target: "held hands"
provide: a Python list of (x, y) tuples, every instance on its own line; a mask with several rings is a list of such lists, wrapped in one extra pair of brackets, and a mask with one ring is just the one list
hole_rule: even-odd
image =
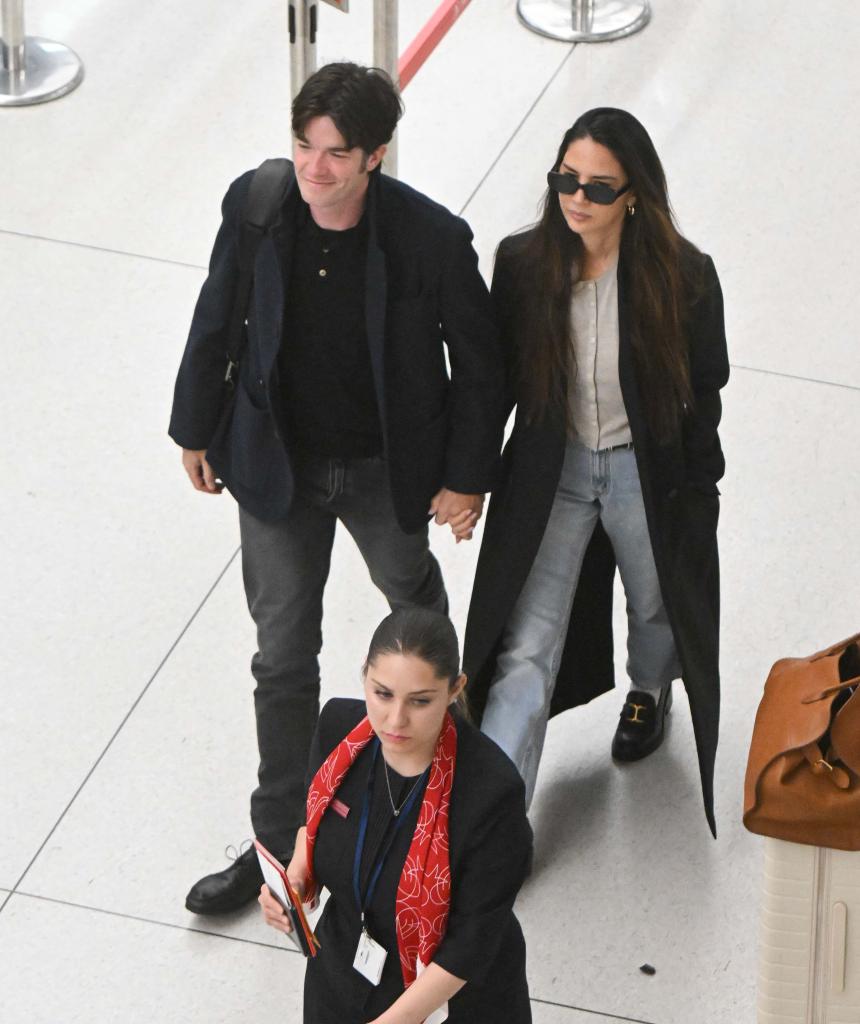
[(182, 449), (182, 464), (194, 488), (199, 491), (212, 494), (220, 494), (223, 489), (223, 484), (218, 483), (213, 470), (206, 460), (206, 450), (194, 450)]
[(437, 525), (449, 524), (458, 544), (462, 540), (470, 540), (476, 525), (482, 513), (484, 496), (479, 494), (462, 494), (443, 487), (432, 499), (429, 514), (434, 515)]

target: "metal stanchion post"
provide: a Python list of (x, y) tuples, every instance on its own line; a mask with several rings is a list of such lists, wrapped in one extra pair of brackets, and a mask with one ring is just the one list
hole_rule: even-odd
[(19, 75), (24, 69), (24, 44), (25, 40), (23, 6), (23, 2), (13, 2), (13, 0), (2, 0), (0, 31), (0, 46), (2, 46), (2, 66), (4, 71), (11, 75)]
[(49, 101), (70, 92), (83, 80), (83, 64), (74, 52), (62, 44), (35, 37), (25, 37), (23, 0), (0, 0), (0, 106), (20, 106)]
[[(398, 84), (398, 0), (374, 0), (373, 21), (373, 54), (374, 64), (387, 72), (395, 83)], [(384, 162), (386, 172), (395, 178), (397, 174), (397, 136), (396, 131), (388, 146)]]
[(317, 0), (290, 0), (288, 10), (288, 20), (290, 52), (291, 97), (295, 98), (306, 80), (316, 69), (316, 42), (318, 19), (318, 9)]
[(644, 28), (650, 20), (651, 12), (649, 0), (518, 0), (517, 10), (520, 19), (525, 26), (541, 35), (569, 42), (592, 42), (609, 41), (630, 35)]

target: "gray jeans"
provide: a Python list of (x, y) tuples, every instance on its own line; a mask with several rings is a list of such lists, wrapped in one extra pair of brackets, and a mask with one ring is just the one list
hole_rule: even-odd
[(568, 443), (559, 484), (538, 553), (506, 627), (481, 727), (512, 759), (526, 782), (527, 803), (532, 799), (551, 703), (584, 554), (599, 519), (612, 544), (627, 599), (628, 641), (627, 670), (634, 688), (656, 691), (680, 674), (673, 638), (661, 594), (650, 541), (635, 456), (632, 449), (593, 451), (578, 443)]
[(447, 599), (439, 565), (429, 549), (427, 527), (416, 534), (405, 534), (396, 521), (384, 459), (319, 459), (305, 459), (295, 466), (297, 489), (288, 519), (265, 523), (240, 508), (243, 577), (249, 609), (257, 629), (258, 650), (250, 665), (256, 684), (254, 695), (259, 755), (258, 786), (251, 796), (251, 815), (254, 832), (273, 853), (291, 856), (294, 830), (304, 823), (305, 781), (310, 745), (319, 711), (320, 675), (318, 657), (322, 644), (322, 604), (337, 520), (341, 521), (354, 539), (368, 567), (371, 578), (393, 608), (411, 603), (447, 612)]

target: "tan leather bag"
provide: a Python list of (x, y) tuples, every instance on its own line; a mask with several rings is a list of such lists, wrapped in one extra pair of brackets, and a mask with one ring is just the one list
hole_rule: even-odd
[(789, 841), (846, 850), (860, 850), (860, 638), (860, 634), (806, 658), (781, 659), (772, 667), (756, 717), (745, 778), (744, 825), (752, 832)]

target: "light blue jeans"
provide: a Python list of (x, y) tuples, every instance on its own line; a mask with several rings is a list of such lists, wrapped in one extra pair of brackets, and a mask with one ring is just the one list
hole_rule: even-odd
[(627, 599), (628, 641), (627, 671), (633, 688), (657, 692), (680, 674), (672, 632), (662, 599), (649, 534), (634, 451), (629, 448), (594, 451), (576, 442), (569, 442), (548, 523), (532, 568), (506, 627), (481, 727), (509, 756), (525, 780), (527, 804), (531, 802), (544, 741), (551, 702), (584, 555), (598, 520), (603, 525), (613, 548)]

